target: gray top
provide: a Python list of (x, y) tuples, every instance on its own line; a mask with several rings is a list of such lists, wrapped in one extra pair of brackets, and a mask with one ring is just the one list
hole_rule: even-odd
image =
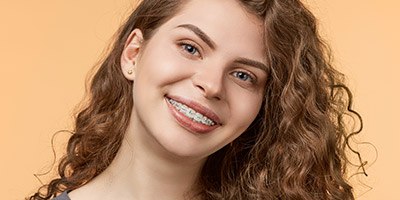
[(64, 191), (63, 193), (56, 197), (51, 200), (71, 200), (68, 196), (68, 195), (67, 191)]

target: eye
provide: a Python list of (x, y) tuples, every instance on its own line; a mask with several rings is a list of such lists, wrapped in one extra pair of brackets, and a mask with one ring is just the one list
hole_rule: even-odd
[(184, 49), (185, 50), (189, 53), (194, 55), (194, 54), (198, 53), (198, 50), (193, 46), (189, 44), (183, 44), (182, 46)]
[(189, 55), (190, 56), (200, 57), (200, 58), (202, 57), (198, 47), (194, 44), (192, 44), (188, 42), (181, 42), (178, 44), (180, 47), (184, 52), (184, 53)]
[(233, 76), (241, 80), (242, 81), (254, 83), (255, 82), (255, 78), (250, 74), (246, 72), (240, 71), (236, 71), (232, 73)]

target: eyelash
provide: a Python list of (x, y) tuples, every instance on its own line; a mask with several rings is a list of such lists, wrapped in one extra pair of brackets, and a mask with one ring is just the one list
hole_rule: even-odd
[[(199, 50), (200, 48), (195, 43), (187, 41), (182, 41), (178, 43), (178, 45), (182, 50), (186, 54), (191, 57), (193, 56), (202, 59), (201, 51)], [(249, 82), (253, 84), (255, 84), (257, 80), (256, 79), (254, 75), (248, 72), (242, 71), (235, 71), (230, 74), (241, 81), (245, 82)], [(242, 79), (237, 76), (244, 75), (246, 76), (245, 80)], [(189, 52), (188, 47), (195, 51), (194, 53)], [(197, 54), (199, 55), (194, 55)]]
[[(197, 57), (202, 58), (202, 57), (201, 53), (199, 49), (201, 49), (195, 44), (190, 42), (186, 42), (187, 41), (183, 42), (179, 42), (178, 44), (182, 49), (184, 52), (190, 56), (194, 56)], [(193, 53), (189, 52), (188, 47), (194, 50), (195, 52)], [(197, 54), (199, 55), (194, 55)]]
[[(241, 81), (253, 83), (253, 84), (256, 83), (256, 79), (255, 76), (250, 73), (243, 71), (235, 71), (231, 73), (234, 77), (235, 75), (235, 78), (237, 78)], [(242, 76), (240, 75), (244, 75), (246, 76), (245, 80), (242, 79), (237, 76)]]

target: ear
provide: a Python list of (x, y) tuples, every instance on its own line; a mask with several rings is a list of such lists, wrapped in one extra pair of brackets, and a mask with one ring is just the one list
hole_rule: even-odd
[(129, 36), (126, 42), (125, 43), (124, 49), (121, 56), (121, 69), (124, 75), (127, 79), (132, 81), (135, 79), (136, 69), (136, 64), (138, 60), (141, 47), (142, 47), (143, 37), (141, 30), (137, 29), (134, 29)]

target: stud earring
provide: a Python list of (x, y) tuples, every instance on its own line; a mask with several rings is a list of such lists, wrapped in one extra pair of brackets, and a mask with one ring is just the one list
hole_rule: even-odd
[(133, 70), (131, 69), (130, 69), (126, 72), (130, 75), (133, 74)]

